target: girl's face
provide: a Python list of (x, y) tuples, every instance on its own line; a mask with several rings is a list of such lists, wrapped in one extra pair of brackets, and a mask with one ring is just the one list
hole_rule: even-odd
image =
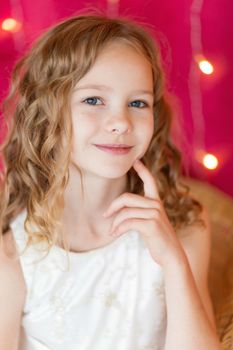
[[(137, 52), (134, 48), (122, 43), (115, 42), (110, 44), (100, 53), (91, 69), (88, 72), (77, 84), (71, 99), (71, 107), (74, 135), (72, 151), (72, 161), (81, 169), (83, 173), (88, 172), (102, 177), (111, 178), (116, 178), (125, 175), (132, 166), (135, 160), (142, 157), (145, 153), (152, 138), (154, 126), (153, 111), (153, 82), (152, 69), (150, 64), (143, 55)], [(124, 144), (133, 146), (127, 154), (113, 154), (104, 151), (95, 146), (102, 144)]]

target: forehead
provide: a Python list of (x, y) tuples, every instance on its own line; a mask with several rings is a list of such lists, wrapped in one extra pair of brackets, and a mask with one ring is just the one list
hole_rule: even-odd
[(123, 39), (119, 38), (120, 39), (115, 39), (106, 44), (99, 52), (95, 61), (96, 61), (101, 57), (105, 56), (105, 57), (118, 54), (119, 55), (120, 53), (124, 55), (130, 55), (138, 56), (143, 60), (147, 61), (147, 65), (148, 64), (152, 65), (149, 59), (140, 45), (127, 40), (122, 38)]
[(153, 78), (152, 65), (142, 52), (138, 49), (126, 42), (118, 41), (113, 41), (115, 42), (108, 43), (99, 53), (94, 63), (87, 73), (78, 81), (77, 86), (84, 82), (87, 83), (109, 85), (116, 83), (120, 84), (121, 83), (134, 85), (150, 85), (150, 88), (153, 83)]

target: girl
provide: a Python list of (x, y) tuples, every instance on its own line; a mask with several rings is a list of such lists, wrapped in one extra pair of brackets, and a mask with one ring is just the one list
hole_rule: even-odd
[(205, 213), (199, 203), (189, 195), (189, 191), (180, 181), (180, 154), (170, 139), (171, 111), (165, 97), (164, 81), (158, 48), (148, 30), (126, 18), (111, 19), (102, 14), (87, 13), (66, 20), (47, 31), (15, 66), (11, 90), (4, 104), (4, 112), (10, 128), (3, 147), (4, 165), (1, 188), (1, 241), (0, 348), (7, 350), (58, 350), (62, 349), (73, 350), (159, 350), (220, 350), (220, 345), (216, 335), (212, 308), (207, 287), (207, 277), (210, 248), (210, 235)]

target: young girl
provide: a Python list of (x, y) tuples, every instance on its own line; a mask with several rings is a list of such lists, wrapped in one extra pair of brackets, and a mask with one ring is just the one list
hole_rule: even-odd
[(190, 196), (188, 188), (180, 183), (180, 154), (170, 139), (171, 111), (165, 97), (164, 81), (158, 48), (149, 30), (127, 18), (111, 19), (102, 14), (86, 13), (66, 20), (47, 31), (15, 66), (10, 93), (4, 104), (4, 111), (9, 130), (3, 146), (4, 166), (2, 172), (0, 219), (2, 236), (0, 260), (0, 348), (6, 350), (159, 350), (220, 350), (220, 345), (216, 333), (212, 308), (207, 287), (207, 277), (210, 248), (210, 233), (202, 206)]

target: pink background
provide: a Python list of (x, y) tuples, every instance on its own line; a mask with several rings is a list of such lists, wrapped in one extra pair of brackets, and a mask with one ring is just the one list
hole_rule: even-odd
[[(167, 77), (169, 91), (177, 96), (174, 102), (175, 114), (181, 124), (179, 134), (176, 133), (176, 140), (183, 150), (184, 163), (191, 176), (207, 181), (233, 197), (233, 140), (232, 133), (233, 123), (232, 119), (233, 85), (233, 0), (210, 0), (203, 1), (203, 6), (199, 17), (195, 17), (191, 7), (192, 1), (188, 0), (120, 0), (118, 4), (112, 0), (112, 4), (104, 0), (89, 1), (65, 0), (42, 0), (38, 1), (24, 0), (13, 1), (5, 0), (0, 3), (0, 24), (6, 17), (14, 17), (24, 23), (21, 32), (13, 34), (5, 32), (0, 29), (0, 101), (6, 95), (8, 87), (12, 66), (24, 51), (30, 46), (31, 42), (47, 28), (64, 18), (73, 15), (83, 8), (88, 7), (105, 9), (110, 16), (126, 15), (136, 20), (150, 24), (152, 30), (156, 31), (160, 39)], [(202, 53), (214, 64), (215, 70), (212, 76), (202, 75), (192, 59), (193, 55), (190, 35), (192, 30), (194, 38), (198, 38), (198, 22), (199, 18), (201, 26)], [(219, 158), (219, 167), (215, 170), (206, 170), (197, 160), (195, 155), (199, 148), (214, 154)], [(201, 110), (194, 113), (192, 109), (192, 100), (196, 101)], [(1, 137), (3, 136), (3, 121), (0, 121)], [(194, 75), (191, 81), (190, 74), (191, 66)], [(194, 24), (189, 18), (196, 19)]]

